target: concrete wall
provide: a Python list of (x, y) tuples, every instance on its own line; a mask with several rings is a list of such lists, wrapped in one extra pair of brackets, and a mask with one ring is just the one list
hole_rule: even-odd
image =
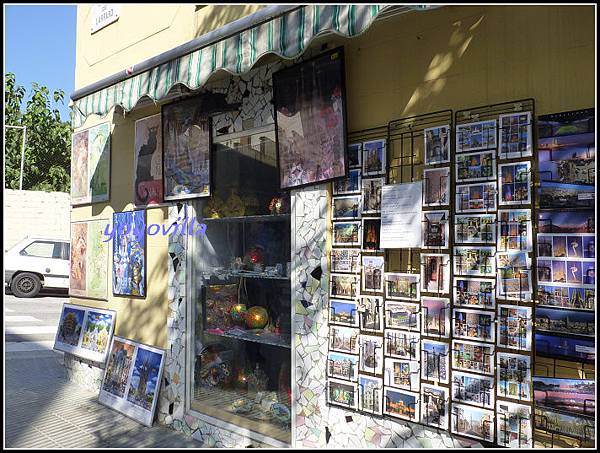
[(25, 237), (37, 237), (63, 239), (70, 237), (70, 194), (61, 192), (51, 192), (20, 190), (4, 189), (4, 248), (8, 249)]

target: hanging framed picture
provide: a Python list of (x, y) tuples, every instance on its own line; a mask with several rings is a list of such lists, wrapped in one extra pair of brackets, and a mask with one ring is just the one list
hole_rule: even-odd
[(449, 167), (440, 167), (442, 168), (425, 169), (423, 172), (423, 207), (431, 207), (447, 205), (449, 204), (450, 192), (450, 184)]
[(483, 152), (459, 154), (456, 155), (456, 181), (461, 183), (488, 180), (493, 180), (496, 176), (496, 162), (495, 151), (481, 151)]
[(446, 163), (450, 162), (450, 126), (447, 125), (424, 129), (424, 141), (425, 153), (424, 164), (428, 165)]
[(456, 152), (458, 153), (496, 148), (497, 138), (497, 124), (496, 120), (488, 120), (482, 121), (456, 125)]
[(162, 131), (161, 114), (157, 114), (140, 119), (135, 122), (134, 163), (135, 174), (134, 177), (134, 202), (137, 207), (145, 207), (155, 205), (160, 205), (163, 201), (162, 158)]
[(361, 194), (361, 170), (358, 168), (351, 168), (349, 171), (349, 175), (347, 178), (339, 179), (333, 181), (333, 195)]
[(499, 164), (499, 171), (498, 186), (499, 188), (499, 205), (531, 204), (531, 164), (529, 161), (506, 164)]
[(211, 119), (202, 112), (202, 104), (198, 98), (190, 98), (162, 106), (163, 180), (164, 201), (169, 201), (203, 197), (211, 196), (211, 182), (212, 168), (211, 159), (212, 137)]
[(343, 48), (337, 48), (293, 66), (281, 70), (273, 74), (273, 91), (275, 114), (276, 145), (281, 189), (291, 189), (324, 182), (343, 177), (348, 175), (344, 54)]
[(361, 221), (349, 221), (347, 222), (333, 222), (332, 230), (332, 245), (337, 246), (361, 246)]
[(146, 297), (146, 231), (145, 210), (134, 211), (118, 212), (113, 213), (113, 286), (113, 294), (117, 296), (133, 296)]
[(461, 244), (496, 244), (496, 214), (466, 214), (464, 215), (454, 215), (455, 237), (455, 242)]
[(363, 153), (362, 162), (363, 177), (384, 174), (386, 170), (386, 139), (379, 139), (370, 141), (364, 142), (362, 146)]
[(500, 130), (499, 139), (499, 155), (500, 159), (507, 159), (528, 157), (532, 155), (532, 125), (531, 112), (523, 112), (499, 115)]
[(76, 222), (71, 223), (71, 243), (69, 289), (69, 294), (78, 297), (107, 300), (108, 294), (108, 268), (109, 248), (108, 243), (109, 237), (105, 235), (108, 220), (96, 220), (92, 221)]

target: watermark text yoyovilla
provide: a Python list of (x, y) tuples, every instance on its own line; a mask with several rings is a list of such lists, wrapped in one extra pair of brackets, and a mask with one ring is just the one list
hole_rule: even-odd
[[(206, 233), (206, 224), (197, 222), (195, 217), (191, 217), (191, 221), (186, 217), (182, 219), (178, 217), (177, 222), (172, 223), (170, 226), (157, 224), (147, 224), (137, 225), (132, 228), (131, 224), (129, 224), (118, 234), (128, 234), (132, 232), (137, 236), (139, 236), (145, 233), (151, 237), (160, 233), (164, 236), (176, 234), (193, 236), (191, 235), (202, 236)], [(117, 233), (114, 230), (114, 225), (107, 224), (104, 230), (104, 234), (107, 238), (102, 242), (107, 242), (113, 239)]]

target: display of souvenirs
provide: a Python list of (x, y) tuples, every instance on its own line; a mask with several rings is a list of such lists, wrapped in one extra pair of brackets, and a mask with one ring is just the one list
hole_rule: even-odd
[(535, 314), (535, 324), (538, 331), (552, 332), (558, 334), (578, 335), (595, 337), (595, 313), (591, 311), (568, 310), (537, 307)]
[(381, 194), (382, 188), (385, 183), (385, 178), (362, 178), (362, 214), (378, 214), (381, 210)]
[(537, 304), (541, 306), (546, 306), (566, 309), (595, 310), (595, 289), (591, 288), (575, 287), (557, 286), (549, 284), (538, 283)]
[(327, 383), (326, 399), (328, 403), (337, 405), (352, 409), (358, 409), (358, 384), (336, 379), (330, 378)]
[(351, 299), (357, 296), (359, 285), (359, 275), (339, 274), (331, 274), (330, 287), (330, 296), (336, 298), (346, 298)]
[(379, 375), (383, 374), (383, 339), (384, 338), (366, 335), (360, 335), (359, 338), (360, 359), (359, 364), (359, 372), (366, 372)]
[(350, 195), (348, 196), (333, 197), (332, 202), (332, 219), (337, 220), (355, 219), (360, 217), (361, 195)]
[(362, 255), (362, 287), (364, 291), (382, 293), (384, 289), (383, 281), (384, 273), (384, 256), (366, 256)]
[(384, 346), (386, 355), (392, 357), (407, 359), (417, 360), (419, 355), (420, 334), (396, 330), (386, 329), (384, 335)]
[(452, 325), (454, 338), (463, 338), (472, 340), (495, 342), (495, 328), (494, 326), (495, 314), (491, 312), (476, 310), (461, 309), (453, 309)]
[(254, 306), (249, 308), (245, 316), (246, 325), (250, 329), (263, 329), (267, 324), (269, 320), (269, 316), (267, 310), (263, 307), (258, 306)]
[(362, 143), (357, 143), (353, 144), (349, 144), (347, 149), (348, 163), (350, 168), (354, 168), (359, 167), (360, 170), (362, 159)]
[[(271, 200), (268, 207), (270, 214), (275, 215), (279, 215), (284, 213), (288, 211), (288, 207), (284, 199), (280, 197), (275, 197), (271, 199)], [(247, 202), (245, 206), (248, 206)]]
[(361, 221), (353, 221), (351, 222), (334, 222), (333, 224), (332, 245), (337, 246), (361, 246), (361, 237), (360, 233), (361, 229)]
[(531, 165), (529, 161), (524, 162), (519, 162), (511, 164), (499, 164), (499, 177), (498, 181), (499, 193), (499, 205), (522, 204), (531, 204)]
[(374, 296), (361, 296), (358, 308), (359, 312), (360, 326), (361, 330), (373, 332), (383, 332), (383, 310), (384, 312), (383, 298)]
[(328, 356), (328, 361), (327, 372), (328, 376), (355, 382), (358, 377), (358, 356), (341, 353), (330, 352)]
[(492, 442), (494, 438), (494, 411), (456, 403), (453, 402), (451, 416), (451, 432), (457, 434), (482, 440)]
[(494, 257), (495, 251), (495, 247), (454, 247), (454, 275), (491, 277), (496, 274), (496, 265)]
[(419, 363), (416, 361), (403, 359), (387, 358), (385, 359), (384, 380), (384, 385), (407, 390), (415, 390), (419, 388)]
[[(529, 268), (530, 264), (530, 260), (526, 252), (510, 252), (504, 253), (498, 252), (496, 256), (498, 273), (497, 284), (498, 295), (503, 298), (517, 300), (528, 300), (531, 296), (531, 276)], [(541, 264), (538, 260), (538, 269)]]
[(493, 345), (460, 340), (453, 340), (452, 345), (452, 364), (453, 368), (470, 372), (476, 372), (493, 375), (494, 371), (494, 355), (495, 349)]
[(362, 185), (361, 184), (361, 169), (349, 169), (349, 177), (333, 181), (333, 195), (342, 195), (360, 193)]
[(205, 322), (206, 330), (217, 329), (225, 329), (234, 326), (236, 322), (233, 318), (231, 312), (233, 307), (237, 305), (238, 289), (238, 285), (234, 284), (232, 285), (207, 285), (205, 299)]
[(359, 354), (358, 341), (358, 329), (344, 327), (332, 325), (329, 332), (329, 347), (330, 351), (336, 351), (351, 354)]
[(501, 347), (523, 351), (527, 351), (531, 350), (531, 330), (532, 332), (531, 308), (507, 305), (498, 305), (498, 337), (497, 344)]
[(419, 305), (415, 303), (398, 302), (389, 300), (385, 300), (385, 327), (388, 328), (420, 331), (420, 326)]
[(489, 121), (484, 121), (461, 124), (456, 126), (456, 153), (496, 148), (497, 123), (496, 120), (487, 120)]
[(422, 331), (422, 335), (431, 336), (446, 338), (450, 336), (450, 310), (449, 299), (445, 298), (439, 298), (435, 297), (423, 296), (421, 300), (421, 311), (423, 320)]
[(363, 152), (362, 163), (363, 176), (376, 175), (384, 173), (386, 168), (386, 140), (383, 139), (364, 142), (362, 145)]
[(358, 307), (356, 301), (342, 300), (337, 300), (330, 298), (329, 305), (330, 314), (329, 317), (329, 322), (332, 324), (336, 324), (344, 326), (358, 327), (359, 325)]

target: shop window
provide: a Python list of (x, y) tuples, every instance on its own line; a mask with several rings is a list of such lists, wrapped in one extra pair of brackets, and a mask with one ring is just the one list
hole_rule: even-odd
[(205, 235), (196, 238), (193, 250), (192, 316), (194, 333), (191, 404), (193, 410), (287, 443), (291, 442), (291, 358), (290, 230), (289, 195), (279, 190), (274, 127), (217, 137), (213, 149), (213, 194), (209, 199), (201, 200), (196, 207), (197, 215), (207, 226)]

